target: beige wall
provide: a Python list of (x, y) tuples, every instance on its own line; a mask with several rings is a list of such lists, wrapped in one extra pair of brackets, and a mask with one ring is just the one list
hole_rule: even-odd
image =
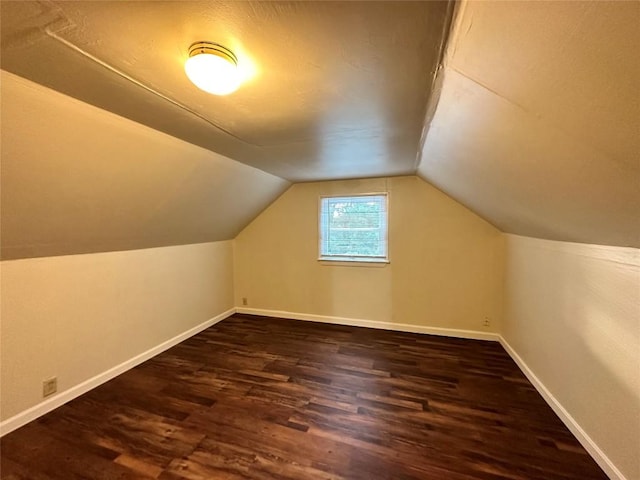
[(640, 340), (640, 253), (638, 249), (555, 242), (508, 235), (506, 244), (505, 308), (502, 335), (550, 392), (624, 475), (629, 479), (640, 479)]
[[(404, 177), (295, 184), (239, 234), (234, 243), (235, 287), (236, 305), (242, 305), (242, 298), (246, 297), (250, 308), (274, 310), (436, 327), (474, 330), (497, 331), (501, 315), (501, 282), (503, 241), (499, 231), (467, 209), (417, 177)], [(318, 200), (320, 195), (331, 194), (341, 195), (389, 191), (389, 246), (390, 264), (382, 266), (337, 266), (318, 262)], [(486, 316), (493, 322), (490, 328), (481, 327)]]
[(232, 245), (230, 241), (129, 251), (4, 261), (0, 264), (2, 292), (1, 305), (1, 413), (4, 420), (42, 401), (42, 381), (52, 376), (58, 376), (58, 391), (62, 392), (182, 333), (233, 307), (233, 286)]

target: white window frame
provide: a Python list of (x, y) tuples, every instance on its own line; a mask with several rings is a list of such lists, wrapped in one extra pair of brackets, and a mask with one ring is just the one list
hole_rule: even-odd
[[(362, 264), (389, 264), (389, 196), (388, 192), (370, 192), (368, 193), (320, 195), (318, 203), (318, 250), (319, 254), (318, 259), (321, 263), (353, 265)], [(385, 218), (384, 231), (384, 236), (385, 256), (368, 256), (364, 255), (360, 256), (332, 255), (322, 254), (324, 234), (322, 226), (322, 211), (323, 201), (328, 198), (374, 197), (384, 197)]]

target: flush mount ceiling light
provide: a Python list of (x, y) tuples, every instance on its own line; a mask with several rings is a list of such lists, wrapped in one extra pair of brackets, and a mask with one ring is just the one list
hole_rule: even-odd
[(185, 64), (185, 72), (189, 79), (199, 88), (209, 93), (217, 95), (226, 95), (236, 90), (240, 84), (240, 76), (237, 67), (237, 57), (228, 49), (220, 45), (209, 42), (196, 42), (189, 49), (189, 57)]

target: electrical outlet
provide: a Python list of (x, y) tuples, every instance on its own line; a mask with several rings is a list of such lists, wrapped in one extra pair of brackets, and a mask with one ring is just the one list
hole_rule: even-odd
[(483, 326), (486, 327), (490, 327), (490, 319), (489, 317), (485, 317), (483, 322)]
[(57, 389), (57, 377), (53, 377), (51, 378), (43, 381), (43, 397), (47, 397), (56, 393)]
[(242, 301), (243, 306), (247, 306), (248, 305), (248, 301), (246, 297), (244, 297), (243, 296)]

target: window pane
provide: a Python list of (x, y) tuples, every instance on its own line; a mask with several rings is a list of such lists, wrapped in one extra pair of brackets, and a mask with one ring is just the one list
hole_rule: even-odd
[(380, 259), (386, 259), (387, 245), (386, 195), (365, 195), (352, 197), (322, 197), (320, 217), (321, 249), (320, 253), (321, 257), (341, 256), (348, 257), (368, 257)]

